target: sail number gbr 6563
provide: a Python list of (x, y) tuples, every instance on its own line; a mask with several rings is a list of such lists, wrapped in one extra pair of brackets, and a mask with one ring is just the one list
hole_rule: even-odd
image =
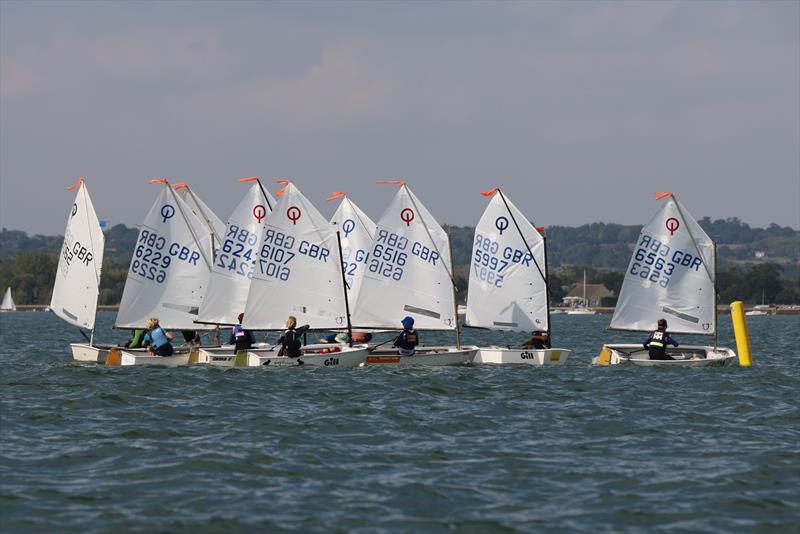
[(630, 265), (629, 274), (658, 284), (665, 289), (668, 285), (671, 277), (677, 269), (683, 269), (699, 271), (703, 262), (699, 256), (679, 249), (673, 249), (664, 243), (649, 235), (643, 234), (638, 244)]

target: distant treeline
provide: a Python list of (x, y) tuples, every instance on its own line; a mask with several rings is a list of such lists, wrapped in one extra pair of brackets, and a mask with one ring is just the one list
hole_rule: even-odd
[[(800, 255), (800, 232), (773, 224), (766, 228), (753, 228), (736, 218), (714, 221), (704, 217), (698, 222), (718, 244), (718, 288), (721, 303), (739, 299), (749, 303), (760, 303), (763, 296), (767, 303), (800, 303), (800, 281), (798, 259)], [(642, 227), (613, 224), (594, 223), (576, 227), (553, 226), (546, 228), (550, 284), (552, 301), (558, 303), (575, 284), (582, 280), (583, 270), (587, 271), (587, 283), (602, 283), (617, 295), (630, 257), (632, 245)], [(23, 304), (43, 304), (49, 301), (62, 240), (60, 236), (29, 236), (24, 232), (3, 229), (0, 233), (0, 291), (9, 286), (13, 287), (15, 302)], [(100, 298), (100, 304), (116, 305), (120, 300), (138, 230), (120, 224), (107, 230)], [(474, 228), (453, 226), (448, 228), (452, 238), (455, 274), (460, 300), (465, 299)]]

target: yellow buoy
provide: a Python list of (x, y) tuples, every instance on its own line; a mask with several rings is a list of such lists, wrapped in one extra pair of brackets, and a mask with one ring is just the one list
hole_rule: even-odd
[(732, 319), (740, 366), (750, 366), (752, 363), (751, 350), (748, 331), (746, 322), (744, 306), (741, 301), (734, 301), (731, 305), (731, 315)]

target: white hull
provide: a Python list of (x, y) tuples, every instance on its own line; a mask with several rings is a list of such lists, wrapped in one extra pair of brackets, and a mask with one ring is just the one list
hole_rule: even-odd
[(150, 366), (173, 367), (188, 365), (190, 355), (188, 352), (180, 353), (176, 353), (171, 356), (154, 356), (142, 351), (129, 351), (117, 349), (110, 349), (108, 355), (105, 360), (104, 365), (111, 366)]
[(213, 365), (227, 367), (256, 367), (267, 366), (274, 367), (303, 366), (349, 368), (362, 366), (367, 358), (368, 350), (367, 345), (355, 345), (351, 348), (346, 345), (319, 344), (303, 346), (303, 355), (297, 358), (291, 358), (284, 356), (278, 356), (279, 347), (256, 348), (236, 353), (233, 348), (207, 349), (200, 350), (196, 357), (191, 359), (190, 363)]
[(597, 313), (593, 310), (589, 309), (574, 309), (572, 310), (568, 310), (564, 312), (565, 314), (570, 315), (594, 315)]
[(73, 343), (70, 345), (74, 361), (104, 363), (108, 355), (109, 349), (90, 345), (89, 344)]
[(707, 366), (723, 366), (732, 361), (736, 356), (735, 352), (731, 349), (723, 347), (703, 346), (694, 346), (688, 345), (668, 349), (667, 354), (673, 357), (673, 360), (651, 360), (646, 349), (640, 344), (614, 344), (612, 345), (604, 345), (600, 355), (591, 361), (596, 365), (615, 365), (623, 363), (631, 363), (644, 366), (698, 367)]
[(377, 349), (370, 353), (366, 360), (367, 365), (380, 364), (405, 365), (445, 366), (458, 365), (466, 365), (473, 362), (478, 351), (476, 346), (467, 346), (462, 348), (450, 347), (417, 347), (416, 355), (408, 356), (401, 356), (397, 349)]
[(770, 313), (760, 310), (753, 310), (745, 313), (746, 316), (768, 316), (769, 314)]
[(496, 364), (524, 364), (536, 366), (553, 365), (563, 365), (569, 357), (572, 351), (568, 349), (553, 348), (549, 349), (526, 349), (493, 346), (489, 347), (480, 347), (474, 361), (475, 363)]

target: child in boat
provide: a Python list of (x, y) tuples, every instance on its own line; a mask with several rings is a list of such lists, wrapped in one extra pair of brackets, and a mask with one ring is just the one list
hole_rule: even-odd
[[(319, 343), (325, 344), (332, 343), (341, 343), (339, 344), (349, 343), (349, 337), (347, 332), (343, 332), (336, 334), (330, 334), (325, 336), (319, 340)], [(372, 339), (372, 333), (354, 331), (352, 334), (354, 343), (366, 343)]]
[(281, 346), (278, 356), (287, 356), (291, 358), (296, 358), (302, 355), (300, 336), (306, 332), (311, 327), (308, 325), (297, 327), (297, 319), (293, 316), (289, 316), (286, 322), (286, 329), (277, 341)]
[(648, 349), (650, 360), (673, 360), (673, 358), (665, 352), (668, 344), (678, 347), (678, 343), (667, 334), (667, 321), (662, 318), (657, 321), (657, 329), (650, 334), (643, 344), (644, 348)]
[(143, 337), (145, 333), (145, 329), (132, 329), (130, 339), (126, 341), (122, 347), (129, 348), (129, 349), (140, 348), (142, 347)]
[(181, 332), (184, 339), (184, 343), (187, 348), (191, 351), (194, 346), (200, 347), (200, 337), (196, 330), (182, 330)]
[(251, 348), (255, 341), (253, 334), (249, 331), (244, 329), (241, 325), (244, 317), (244, 313), (240, 313), (238, 316), (238, 323), (233, 326), (228, 343), (235, 345), (235, 351), (237, 352), (241, 350), (247, 350)]
[(550, 348), (550, 341), (548, 333), (545, 331), (533, 331), (531, 336), (529, 339), (522, 343), (522, 347), (528, 349), (546, 349)]
[(174, 351), (172, 344), (173, 336), (162, 328), (160, 327), (158, 318), (153, 317), (147, 320), (146, 326), (148, 331), (144, 337), (143, 346), (147, 347), (150, 354), (160, 356), (171, 356)]
[(411, 316), (407, 316), (400, 321), (404, 329), (395, 340), (393, 346), (398, 348), (399, 354), (402, 356), (409, 356), (414, 355), (416, 351), (416, 347), (419, 343), (419, 338), (417, 332), (413, 328), (414, 320)]

